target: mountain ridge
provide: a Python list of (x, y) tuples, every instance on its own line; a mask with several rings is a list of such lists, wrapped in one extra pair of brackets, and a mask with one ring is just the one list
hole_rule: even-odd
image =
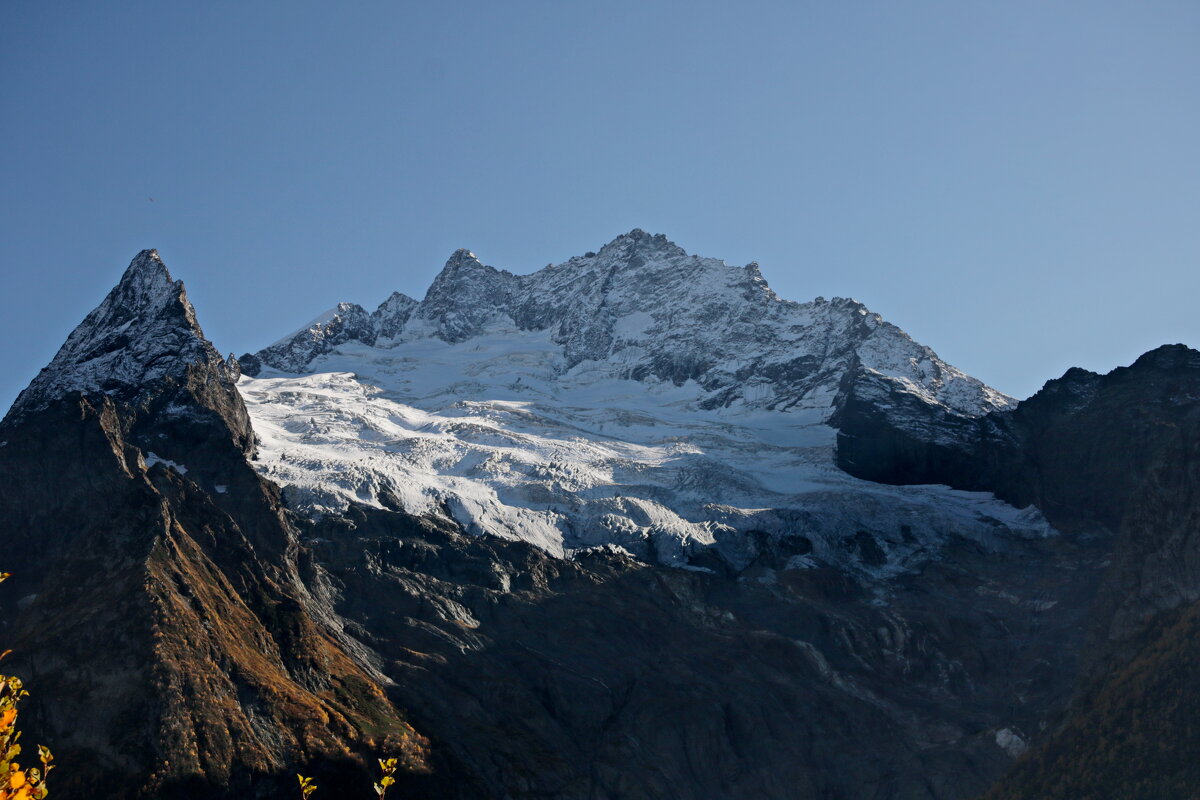
[(155, 249), (139, 251), (105, 300), (75, 328), (51, 361), (18, 397), (7, 414), (18, 415), (39, 410), (70, 391), (107, 393), (132, 400), (145, 386), (166, 377), (181, 379), (190, 366), (224, 361), (202, 333), (181, 281), (174, 281)]
[[(343, 303), (294, 334), (240, 360), (249, 375), (256, 375), (263, 365), (291, 373), (306, 371), (312, 362), (348, 341), (385, 347), (429, 336), (454, 344), (482, 334), (487, 324), (509, 325), (519, 332), (551, 331), (551, 339), (563, 349), (561, 372), (568, 372), (584, 362), (625, 358), (623, 373), (636, 379), (648, 376), (680, 383), (691, 379), (704, 386), (709, 405), (725, 405), (745, 399), (744, 384), (751, 380), (781, 395), (777, 403), (798, 402), (814, 388), (814, 376), (831, 357), (844, 362), (848, 356), (830, 351), (848, 345), (870, 370), (910, 382), (910, 388), (960, 414), (973, 415), (1012, 404), (1012, 399), (961, 373), (856, 301), (840, 298), (802, 303), (780, 299), (768, 286), (755, 262), (738, 269), (718, 260), (692, 256), (664, 236), (634, 229), (593, 252), (522, 276), (487, 266), (465, 248), (455, 251), (419, 303), (397, 293), (372, 313), (355, 304)], [(635, 348), (645, 351), (639, 359), (620, 352)], [(705, 329), (720, 330), (721, 337), (705, 336)], [(794, 335), (809, 328), (817, 338)]]
[[(952, 530), (987, 539), (993, 525), (1015, 535), (1039, 535), (1036, 514), (925, 490), (899, 491), (887, 501), (869, 484), (852, 482), (833, 467), (834, 428), (843, 399), (864, 382), (880, 384), (912, 400), (914, 426), (933, 410), (964, 421), (1013, 401), (963, 373), (854, 300), (782, 300), (768, 287), (756, 264), (738, 267), (690, 254), (664, 237), (634, 229), (594, 252), (521, 276), (485, 265), (467, 249), (456, 250), (420, 302), (392, 297), (394, 336), (380, 336), (384, 315), (345, 303), (283, 342), (240, 360), (246, 376), (239, 384), (263, 446), (256, 467), (281, 486), (294, 511), (310, 516), (339, 512), (355, 502), (419, 514), (436, 513), (472, 531), (531, 541), (557, 555), (613, 544), (641, 557), (683, 566), (706, 553), (738, 565), (753, 556), (746, 533), (811, 541), (813, 558), (891, 572), (941, 546)], [(840, 544), (840, 526), (856, 525), (865, 531), (891, 527), (889, 502), (920, 544), (862, 539), (869, 564)]]
[[(359, 330), (309, 359), (309, 372), (241, 374), (205, 340), (181, 285), (145, 250), (0, 424), (0, 563), (15, 573), (1, 602), (19, 672), (34, 692), (26, 731), (59, 751), (63, 791), (102, 791), (113, 798), (229, 798), (294, 789), (294, 771), (316, 769), (324, 792), (369, 792), (364, 757), (401, 753), (404, 796), (680, 800), (725, 796), (962, 800), (992, 789), (998, 796), (1089, 796), (1061, 788), (1117, 787), (1133, 800), (1188, 784), (1196, 770), (1143, 735), (1164, 723), (1183, 741), (1191, 734), (1175, 676), (1192, 677), (1200, 576), (1196, 531), (1200, 352), (1165, 346), (1106, 376), (1073, 369), (1027, 402), (980, 413), (978, 382), (956, 399), (928, 352), (851, 302), (804, 304), (818, 332), (789, 331), (821, 357), (773, 375), (795, 352), (740, 373), (712, 359), (764, 345), (745, 310), (791, 306), (767, 296), (756, 270), (693, 257), (642, 234), (607, 252), (566, 263), (539, 301), (473, 286), (469, 276), (515, 281), (463, 254), (423, 316), (412, 298), (389, 297), (394, 333), (381, 339), (369, 313), (349, 307), (328, 340)], [(683, 329), (659, 328), (663, 281), (641, 279), (683, 262), (721, 280), (685, 286), (683, 297), (710, 301), (662, 316)], [(1120, 747), (1092, 748), (1091, 725)], [(1131, 708), (1146, 712), (1123, 743)], [(456, 315), (465, 295), (480, 314)], [(729, 340), (704, 339), (704, 324)]]

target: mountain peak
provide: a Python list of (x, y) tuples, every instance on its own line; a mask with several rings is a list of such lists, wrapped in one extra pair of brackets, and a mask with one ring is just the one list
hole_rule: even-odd
[(163, 376), (182, 376), (190, 364), (220, 357), (201, 331), (181, 281), (174, 281), (155, 249), (139, 251), (103, 302), (77, 326), (55, 356), (16, 401), (9, 415), (40, 409), (71, 392), (112, 394), (129, 400)]
[(466, 265), (482, 264), (481, 263), (475, 253), (466, 248), (459, 248), (454, 251), (445, 264), (445, 268), (451, 268)]
[(131, 275), (152, 274), (163, 274), (170, 281), (169, 273), (157, 250), (153, 248), (148, 248), (140, 251), (133, 259), (124, 274), (122, 280), (127, 280)]
[(663, 234), (651, 234), (640, 228), (635, 228), (629, 232), (618, 236), (601, 248), (599, 255), (613, 257), (623, 256), (627, 257), (655, 253), (661, 253), (668, 256), (686, 257), (687, 253)]
[(1130, 368), (1182, 369), (1187, 368), (1196, 368), (1200, 363), (1200, 353), (1184, 344), (1178, 343), (1174, 344), (1165, 344), (1141, 355)]
[(166, 266), (155, 249), (146, 249), (139, 252), (130, 263), (117, 285), (106, 299), (114, 307), (125, 306), (131, 311), (135, 309), (142, 311), (170, 302), (173, 297), (184, 294), (182, 282), (174, 281)]
[[(304, 330), (257, 354), (258, 361), (285, 372), (306, 372), (316, 359), (351, 340), (389, 350), (432, 337), (453, 345), (477, 337), (517, 338), (542, 332), (559, 352), (553, 370), (564, 375), (586, 361), (588, 379), (613, 378), (691, 384), (705, 409), (740, 404), (770, 408), (819, 407), (831, 415), (842, 376), (860, 366), (909, 387), (926, 401), (970, 417), (1011, 401), (948, 365), (855, 301), (841, 298), (804, 304), (782, 300), (769, 287), (755, 261), (740, 268), (716, 259), (691, 255), (664, 236), (636, 228), (615, 238), (600, 249), (522, 276), (483, 264), (469, 249), (456, 249), (419, 303), (397, 294), (361, 325), (332, 320)], [(253, 376), (254, 359), (242, 359), (243, 371)]]
[(471, 251), (461, 248), (453, 253), (430, 286), (415, 315), (432, 323), (439, 336), (449, 342), (461, 341), (473, 335), (507, 303), (514, 290), (517, 279), (512, 273), (483, 264)]

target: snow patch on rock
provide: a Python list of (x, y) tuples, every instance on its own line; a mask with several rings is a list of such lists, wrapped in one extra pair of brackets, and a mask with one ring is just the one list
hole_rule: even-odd
[(134, 258), (118, 284), (69, 336), (54, 358), (18, 397), (9, 414), (20, 415), (36, 411), (71, 392), (112, 394), (127, 400), (135, 399), (143, 389), (166, 377), (182, 378), (190, 365), (214, 360), (224, 362), (204, 337), (180, 281), (174, 281), (155, 250), (144, 250)]

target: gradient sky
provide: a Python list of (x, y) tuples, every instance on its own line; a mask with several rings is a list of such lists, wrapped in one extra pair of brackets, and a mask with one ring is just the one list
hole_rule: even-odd
[(257, 350), (343, 299), (373, 307), (395, 289), (420, 297), (453, 248), (468, 246), (491, 265), (522, 273), (585, 252), (636, 226), (665, 234), (687, 250), (738, 265), (757, 259), (768, 282), (785, 298), (854, 296), (961, 368), (1020, 398), (1074, 364), (1105, 372), (1164, 342), (1200, 342), (1200, 2), (607, 2), (307, 3), (303, 2), (101, 3), (7, 0), (0, 12), (0, 407), (7, 407), (143, 247), (157, 247), (175, 276), (183, 278), (207, 334), (222, 351)]

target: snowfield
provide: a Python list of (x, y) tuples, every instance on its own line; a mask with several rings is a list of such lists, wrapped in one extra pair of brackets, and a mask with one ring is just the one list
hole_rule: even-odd
[(346, 302), (251, 358), (255, 368), (238, 382), (261, 445), (255, 468), (282, 486), (290, 507), (312, 516), (341, 512), (352, 503), (448, 517), (475, 533), (525, 540), (561, 557), (599, 546), (621, 547), (640, 558), (683, 567), (708, 547), (739, 568), (749, 563), (768, 542), (781, 545), (797, 569), (826, 562), (884, 577), (930, 558), (950, 537), (967, 537), (996, 548), (1008, 537), (1044, 536), (1052, 532), (1036, 510), (1017, 510), (989, 496), (935, 487), (893, 487), (856, 480), (834, 466), (836, 431), (829, 423), (846, 382), (864, 374), (950, 413), (971, 416), (1010, 406), (1012, 400), (962, 373), (855, 301), (837, 298), (801, 304), (777, 298), (753, 264), (740, 268), (689, 255), (663, 237), (632, 231), (595, 252), (522, 277), (486, 266), (464, 249), (454, 254), (421, 303), (396, 293), (372, 313)]

